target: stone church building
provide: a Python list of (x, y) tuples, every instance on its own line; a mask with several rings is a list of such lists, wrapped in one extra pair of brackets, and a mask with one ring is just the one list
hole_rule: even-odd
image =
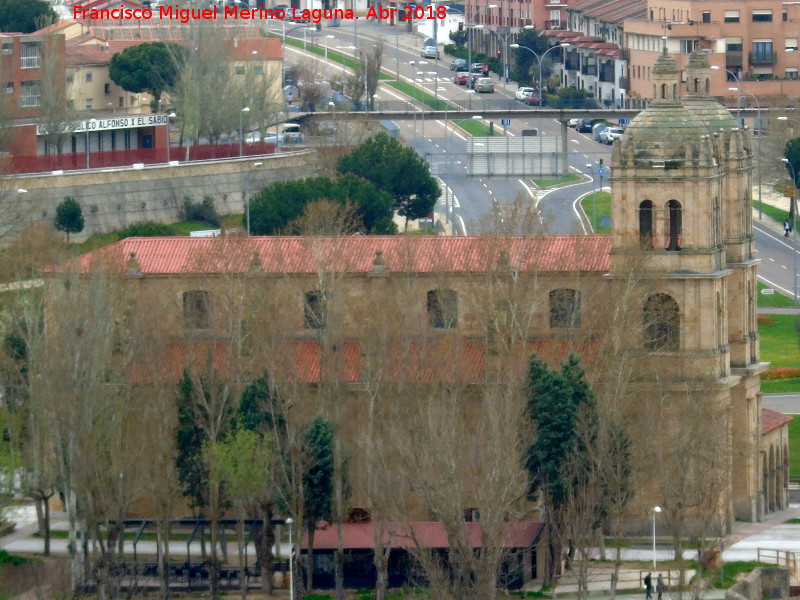
[[(656, 100), (632, 121), (612, 152), (613, 235), (436, 237), (412, 236), (129, 238), (80, 258), (82, 274), (103, 269), (117, 272), (127, 304), (127, 318), (155, 318), (156, 322), (139, 328), (158, 338), (148, 358), (129, 371), (142, 386), (176, 383), (183, 369), (210, 364), (223, 374), (268, 372), (277, 387), (310, 413), (317, 409), (335, 417), (352, 460), (354, 510), (368, 513), (364, 443), (374, 398), (384, 431), (402, 429), (445, 393), (461, 402), (452, 418), (478, 439), (502, 388), (522, 397), (528, 357), (535, 352), (555, 366), (571, 352), (580, 354), (602, 410), (620, 411), (633, 438), (635, 499), (628, 506), (630, 530), (645, 531), (653, 507), (689, 511), (714, 531), (730, 530), (734, 519), (754, 521), (787, 504), (788, 449), (785, 420), (773, 418), (763, 427), (759, 375), (768, 365), (760, 361), (756, 308), (756, 282), (751, 193), (752, 149), (749, 131), (740, 131), (730, 113), (708, 96), (710, 68), (703, 52), (692, 53), (688, 69), (688, 94), (681, 97), (678, 67), (666, 51), (652, 68)], [(462, 501), (465, 512), (481, 511), (479, 470), (463, 468), (464, 477), (474, 478)], [(55, 276), (45, 286), (51, 299), (61, 292)], [(420, 452), (441, 452), (425, 445), (435, 440), (420, 439)], [(420, 503), (415, 518), (430, 518)]]

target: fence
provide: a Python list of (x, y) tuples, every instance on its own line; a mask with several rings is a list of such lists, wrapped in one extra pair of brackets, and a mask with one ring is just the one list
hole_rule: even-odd
[[(137, 164), (156, 164), (165, 163), (169, 160), (178, 161), (196, 161), (216, 159), (237, 158), (241, 155), (238, 142), (233, 144), (205, 144), (190, 146), (171, 147), (168, 154), (167, 148), (146, 148), (71, 154), (36, 156), (28, 155), (3, 157), (0, 161), (2, 172), (7, 174), (36, 173), (61, 170), (65, 171), (102, 168), (127, 167)], [(276, 148), (274, 144), (263, 142), (243, 144), (241, 156), (253, 156), (276, 153)]]
[(757, 551), (757, 561), (765, 563), (774, 564), (786, 568), (790, 574), (790, 586), (796, 586), (800, 585), (800, 565), (798, 559), (798, 553), (790, 551), (759, 548)]

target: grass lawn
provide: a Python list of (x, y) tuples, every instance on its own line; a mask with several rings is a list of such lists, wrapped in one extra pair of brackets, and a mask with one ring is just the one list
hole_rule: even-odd
[(792, 299), (776, 291), (773, 295), (765, 295), (760, 292), (768, 287), (764, 283), (758, 282), (758, 298), (757, 302), (759, 307), (793, 307), (794, 303)]
[[(463, 120), (452, 121), (469, 134), (475, 137), (488, 137), (490, 134), (490, 129), (488, 125), (482, 121), (480, 121), (469, 119), (461, 119)], [(493, 136), (501, 136), (502, 132), (495, 126)]]
[(770, 324), (759, 323), (761, 359), (772, 363), (772, 368), (800, 367), (800, 351), (798, 351), (798, 334), (795, 328), (796, 317), (792, 315), (768, 315)]
[[(324, 46), (313, 45), (310, 41), (286, 37), (285, 43), (298, 48), (302, 48), (306, 51), (324, 57), (326, 56), (326, 51)], [(332, 63), (340, 64), (354, 70), (360, 67), (360, 62), (339, 52), (328, 49), (327, 54), (328, 60)], [(391, 79), (390, 75), (381, 72), (378, 79), (382, 80)]]
[(443, 110), (455, 108), (452, 104), (411, 84), (407, 82), (403, 81), (388, 80), (383, 83), (389, 86), (424, 104), (434, 110)]
[(790, 479), (800, 479), (800, 417), (796, 417), (788, 423), (789, 431), (789, 467), (790, 471), (789, 475)]
[(573, 173), (569, 173), (559, 178), (553, 179), (535, 179), (533, 180), (537, 187), (542, 188), (546, 188), (567, 183), (581, 179), (579, 175)]
[(709, 579), (713, 586), (718, 589), (727, 589), (734, 585), (737, 581), (737, 576), (743, 573), (748, 573), (759, 567), (772, 567), (776, 565), (754, 561), (733, 561), (731, 562), (725, 562), (721, 570), (716, 570), (716, 576), (709, 575)]
[(597, 225), (595, 233), (600, 234), (607, 234), (611, 233), (611, 227), (604, 227), (600, 225), (604, 217), (611, 218), (611, 194), (606, 191), (592, 193), (586, 196), (581, 202), (582, 208), (588, 218), (590, 223), (593, 223), (594, 211), (594, 198), (597, 197)]
[[(800, 393), (800, 379), (785, 379), (781, 380), (762, 380), (761, 385), (761, 392), (765, 394), (783, 394)], [(800, 437), (798, 440), (798, 445), (800, 445)], [(762, 360), (765, 360), (762, 354)]]
[[(762, 202), (762, 210), (763, 214), (771, 218), (780, 223), (782, 223), (789, 215), (788, 211), (782, 209), (766, 203)], [(754, 200), (753, 205), (756, 211), (759, 207), (759, 202)]]

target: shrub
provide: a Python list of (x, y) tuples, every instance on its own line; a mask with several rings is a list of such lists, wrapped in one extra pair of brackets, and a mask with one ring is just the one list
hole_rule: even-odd
[(30, 558), (23, 557), (9, 554), (6, 550), (0, 550), (0, 564), (10, 564), (15, 566), (32, 562)]
[(762, 380), (776, 380), (797, 378), (800, 377), (800, 368), (778, 368), (776, 369), (770, 369), (760, 375)]
[(128, 226), (118, 232), (119, 239), (124, 239), (130, 237), (147, 237), (170, 236), (179, 235), (172, 225), (153, 222), (143, 222)]
[(206, 195), (200, 203), (192, 203), (186, 199), (182, 208), (182, 218), (186, 221), (198, 221), (216, 227), (220, 227), (220, 221), (219, 216), (214, 206), (213, 199)]

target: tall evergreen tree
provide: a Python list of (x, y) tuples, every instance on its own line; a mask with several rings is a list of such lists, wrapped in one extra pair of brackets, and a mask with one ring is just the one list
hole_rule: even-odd
[(313, 567), (313, 552), (314, 536), (317, 522), (321, 520), (330, 520), (332, 516), (332, 503), (334, 482), (333, 427), (321, 414), (317, 414), (307, 430), (305, 436), (305, 443), (308, 454), (308, 464), (305, 476), (305, 521), (308, 534), (307, 575), (307, 589), (312, 589)]
[(80, 204), (72, 197), (64, 197), (62, 202), (56, 207), (55, 228), (61, 231), (65, 231), (67, 236), (67, 243), (69, 243), (70, 234), (82, 232), (84, 228), (84, 218)]
[(183, 488), (183, 495), (189, 499), (190, 507), (197, 513), (201, 513), (207, 502), (208, 478), (208, 469), (203, 459), (202, 450), (207, 438), (199, 424), (196, 413), (196, 407), (193, 400), (194, 384), (188, 371), (185, 370), (178, 387), (178, 424), (176, 432), (177, 444), (176, 466), (180, 482)]

